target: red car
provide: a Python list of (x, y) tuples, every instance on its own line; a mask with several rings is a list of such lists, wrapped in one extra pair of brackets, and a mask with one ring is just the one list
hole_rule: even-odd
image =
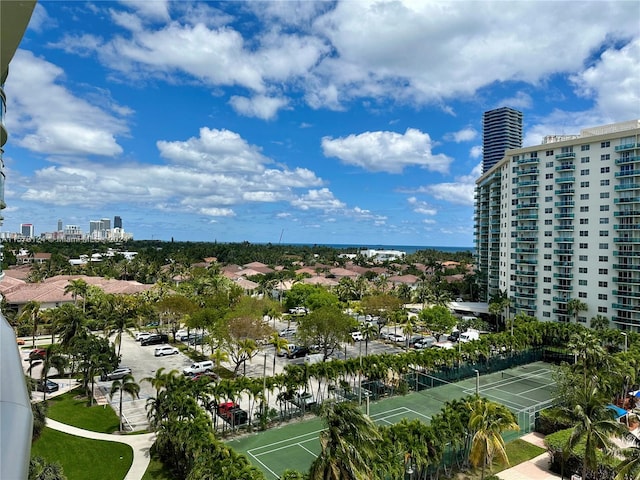
[(46, 357), (46, 353), (47, 353), (45, 349), (37, 348), (30, 351), (29, 355), (29, 359), (34, 360), (42, 360)]

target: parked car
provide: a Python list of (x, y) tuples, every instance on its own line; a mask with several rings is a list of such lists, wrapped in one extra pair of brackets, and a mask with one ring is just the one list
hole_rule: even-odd
[(186, 330), (178, 330), (175, 335), (176, 340), (181, 341), (183, 341), (188, 340), (189, 336), (189, 332)]
[(312, 394), (308, 392), (302, 392), (304, 393), (299, 393), (293, 398), (292, 403), (300, 408), (305, 410), (309, 410), (316, 405), (316, 401), (314, 399)]
[(414, 346), (416, 349), (420, 349), (431, 348), (437, 341), (437, 339), (433, 336), (426, 336), (428, 337), (423, 337), (420, 341), (416, 342)]
[(287, 358), (292, 359), (304, 357), (309, 353), (309, 351), (308, 347), (304, 346), (299, 346), (295, 348), (292, 351), (287, 354)]
[(297, 347), (296, 345), (292, 343), (288, 343), (286, 347), (280, 350), (280, 351), (278, 354), (278, 356), (282, 357), (286, 356), (290, 353)]
[(189, 376), (211, 371), (214, 369), (214, 365), (213, 361), (207, 360), (206, 361), (196, 362), (189, 366), (183, 369), (183, 374)]
[(138, 332), (136, 335), (136, 341), (142, 341), (142, 340), (147, 338), (153, 334), (150, 332)]
[(355, 331), (350, 333), (353, 340), (354, 341), (361, 341), (364, 339), (363, 334), (359, 331)]
[(232, 402), (224, 402), (219, 405), (217, 411), (218, 415), (222, 418), (228, 423), (235, 426), (240, 425), (247, 423), (248, 419), (248, 413), (241, 409), (239, 405)]
[(25, 340), (20, 338), (18, 338), (17, 341), (17, 345), (25, 345)]
[(32, 360), (43, 360), (46, 356), (46, 350), (41, 348), (37, 348), (32, 350), (31, 350), (29, 354), (29, 359)]
[(161, 356), (178, 354), (179, 350), (175, 347), (167, 345), (165, 345), (160, 347), (156, 347), (154, 352), (154, 356), (158, 357)]
[(166, 334), (153, 334), (148, 337), (147, 338), (142, 340), (141, 343), (142, 346), (155, 345), (163, 344), (164, 343), (168, 343), (169, 339), (168, 335)]
[(449, 336), (448, 336), (447, 340), (451, 342), (456, 342), (459, 340), (460, 336), (460, 331), (458, 330), (453, 330)]
[(406, 342), (406, 337), (404, 334), (398, 333), (392, 333), (391, 335), (390, 333), (389, 339), (397, 343), (401, 343)]
[(191, 380), (196, 381), (202, 380), (204, 383), (205, 379), (208, 382), (212, 382), (218, 380), (219, 378), (217, 374), (213, 372), (207, 372), (209, 371), (201, 373), (191, 376)]
[(46, 382), (43, 380), (38, 381), (36, 384), (36, 390), (40, 392), (42, 392), (51, 393), (59, 390), (59, 385), (51, 380), (47, 379)]
[(131, 368), (123, 366), (120, 366), (111, 372), (103, 375), (101, 375), (101, 381), (107, 381), (119, 380), (132, 373)]
[(193, 333), (188, 335), (188, 337), (187, 341), (190, 345), (194, 346), (197, 345), (201, 345), (204, 341), (204, 335), (200, 333), (196, 334)]
[(297, 328), (295, 327), (287, 327), (289, 328), (282, 329), (279, 333), (280, 336), (285, 337), (292, 336), (296, 334), (297, 332)]

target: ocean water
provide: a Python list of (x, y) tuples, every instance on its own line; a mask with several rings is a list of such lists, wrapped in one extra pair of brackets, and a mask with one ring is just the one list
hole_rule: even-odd
[[(361, 244), (316, 244), (314, 245), (323, 246), (336, 249), (352, 249), (356, 248), (359, 250), (369, 249), (384, 250), (398, 250), (410, 254), (414, 253), (419, 250), (435, 250), (443, 252), (461, 252), (468, 251), (473, 252), (475, 247), (462, 247), (440, 246), (426, 246), (404, 245), (390, 245), (368, 244), (363, 245)], [(296, 246), (315, 246), (312, 244), (289, 244)]]

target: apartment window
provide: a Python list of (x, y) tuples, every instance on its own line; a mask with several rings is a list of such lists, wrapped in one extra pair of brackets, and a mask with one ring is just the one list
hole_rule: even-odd
[(589, 194), (581, 194), (580, 196), (580, 200), (589, 200)]
[(590, 232), (587, 231), (580, 231), (579, 234), (581, 237), (588, 237), (588, 233)]
[(589, 163), (590, 159), (590, 157), (581, 157), (580, 161), (582, 164), (587, 163)]
[(605, 141), (607, 142), (601, 142), (601, 148), (606, 148), (610, 147), (610, 141)]
[(602, 224), (609, 224), (609, 218), (607, 217), (602, 217), (599, 219), (599, 223)]
[(546, 156), (553, 156), (554, 152), (553, 150), (548, 150), (544, 153), (546, 153)]
[(598, 306), (598, 312), (601, 313), (607, 313), (607, 307), (602, 306)]
[(602, 179), (604, 180), (600, 180), (600, 186), (606, 186), (610, 185), (610, 180), (608, 179)]
[(600, 207), (600, 211), (609, 211), (609, 205), (601, 205)]
[(587, 218), (581, 218), (580, 220), (580, 224), (583, 225), (585, 225), (589, 223), (589, 219)]
[(578, 292), (579, 299), (580, 298), (587, 298), (587, 293), (585, 292)]
[(588, 256), (586, 255), (580, 255), (579, 257), (579, 261), (588, 261)]
[(603, 199), (609, 198), (609, 192), (601, 192), (600, 194), (600, 198)]
[(545, 191), (548, 191), (553, 190), (553, 185), (545, 185)]
[(607, 230), (603, 230), (599, 231), (599, 236), (604, 237), (610, 236), (609, 235), (609, 231)]
[(600, 243), (599, 245), (599, 249), (608, 249), (608, 243)]
[(552, 235), (552, 231), (545, 231), (544, 234), (545, 237), (551, 237)]
[(551, 314), (550, 316), (550, 312), (546, 311), (544, 312), (543, 313), (543, 317), (548, 318), (550, 318)]
[(547, 214), (553, 213), (553, 209), (551, 208), (545, 208), (544, 213)]
[(589, 175), (589, 169), (583, 169), (580, 171), (580, 175), (584, 176)]
[(553, 197), (551, 196), (546, 196), (545, 198), (545, 202), (551, 202), (553, 199)]
[(606, 300), (608, 299), (608, 295), (606, 294), (598, 294), (598, 299), (601, 300)]
[(608, 287), (608, 282), (606, 281), (599, 281), (598, 284), (599, 287)]
[(547, 225), (552, 225), (553, 221), (550, 219), (546, 219), (544, 224)]
[(551, 265), (545, 265), (544, 267), (544, 271), (551, 271)]
[(602, 262), (608, 262), (608, 256), (599, 256), (599, 261)]
[(608, 274), (608, 269), (604, 268), (600, 268), (602, 269), (599, 269), (598, 273), (602, 275), (604, 275)]
[(546, 162), (545, 166), (547, 167), (545, 168), (553, 168), (553, 161), (549, 162)]
[(537, 153), (539, 152), (531, 152), (530, 154), (530, 158), (536, 158), (538, 157)]
[(601, 161), (605, 161), (610, 160), (610, 154), (602, 154), (601, 157)]
[(580, 183), (580, 187), (583, 188), (588, 188), (589, 186), (589, 181), (584, 181)]
[(581, 145), (581, 151), (589, 151), (590, 149), (590, 145), (586, 144), (588, 145)]
[[(544, 259), (546, 260), (550, 260), (551, 258), (551, 254), (544, 254)], [(551, 247), (551, 244), (549, 243), (545, 243), (545, 248), (549, 248)], [(547, 246), (548, 244), (548, 247)]]
[(552, 247), (552, 243), (551, 242), (547, 242), (545, 243), (544, 244), (544, 248), (550, 248)]
[(550, 293), (551, 295), (551, 289), (545, 288), (543, 290), (543, 294), (549, 295)]
[(582, 213), (589, 212), (589, 206), (581, 206), (580, 208), (580, 212)]
[(553, 179), (553, 173), (548, 173), (546, 174), (545, 175), (545, 179)]
[(546, 283), (551, 283), (551, 277), (543, 277), (543, 282)]
[(579, 273), (583, 273), (584, 274), (588, 273), (588, 268), (586, 267), (579, 267)]
[(578, 282), (579, 286), (587, 286), (587, 280), (583, 279), (580, 279)]
[(580, 249), (588, 249), (588, 243), (580, 243), (579, 246)]
[(610, 171), (610, 167), (601, 167), (600, 171), (602, 174), (607, 173), (611, 172)]
[(550, 306), (551, 303), (550, 300), (543, 300), (543, 305), (548, 306)]

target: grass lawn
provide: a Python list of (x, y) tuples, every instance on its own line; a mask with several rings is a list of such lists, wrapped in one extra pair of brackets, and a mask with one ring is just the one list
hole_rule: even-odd
[[(545, 452), (546, 450), (521, 439), (517, 439), (505, 444), (507, 454), (510, 464), (506, 465), (500, 463), (494, 462), (492, 470), (485, 470), (485, 478), (498, 473), (514, 466), (532, 459)], [(481, 468), (474, 471), (460, 474), (455, 478), (459, 480), (481, 480)]]
[(97, 432), (106, 433), (112, 433), (119, 429), (119, 418), (109, 405), (101, 406), (95, 405), (91, 407), (87, 406), (87, 397), (82, 397), (76, 398), (79, 393), (77, 389), (52, 398), (48, 400), (49, 407), (47, 416), (57, 421), (71, 425), (80, 428)]
[(161, 461), (157, 457), (152, 457), (149, 465), (142, 479), (143, 480), (171, 480), (174, 478), (169, 471), (165, 469)]
[(49, 462), (59, 462), (63, 467), (65, 476), (69, 479), (78, 480), (93, 480), (97, 479), (112, 480), (123, 480), (133, 460), (133, 452), (131, 447), (125, 444), (114, 442), (94, 440), (78, 437), (53, 430), (49, 428), (45, 428), (41, 436), (32, 446), (31, 452), (32, 456), (41, 456)]

